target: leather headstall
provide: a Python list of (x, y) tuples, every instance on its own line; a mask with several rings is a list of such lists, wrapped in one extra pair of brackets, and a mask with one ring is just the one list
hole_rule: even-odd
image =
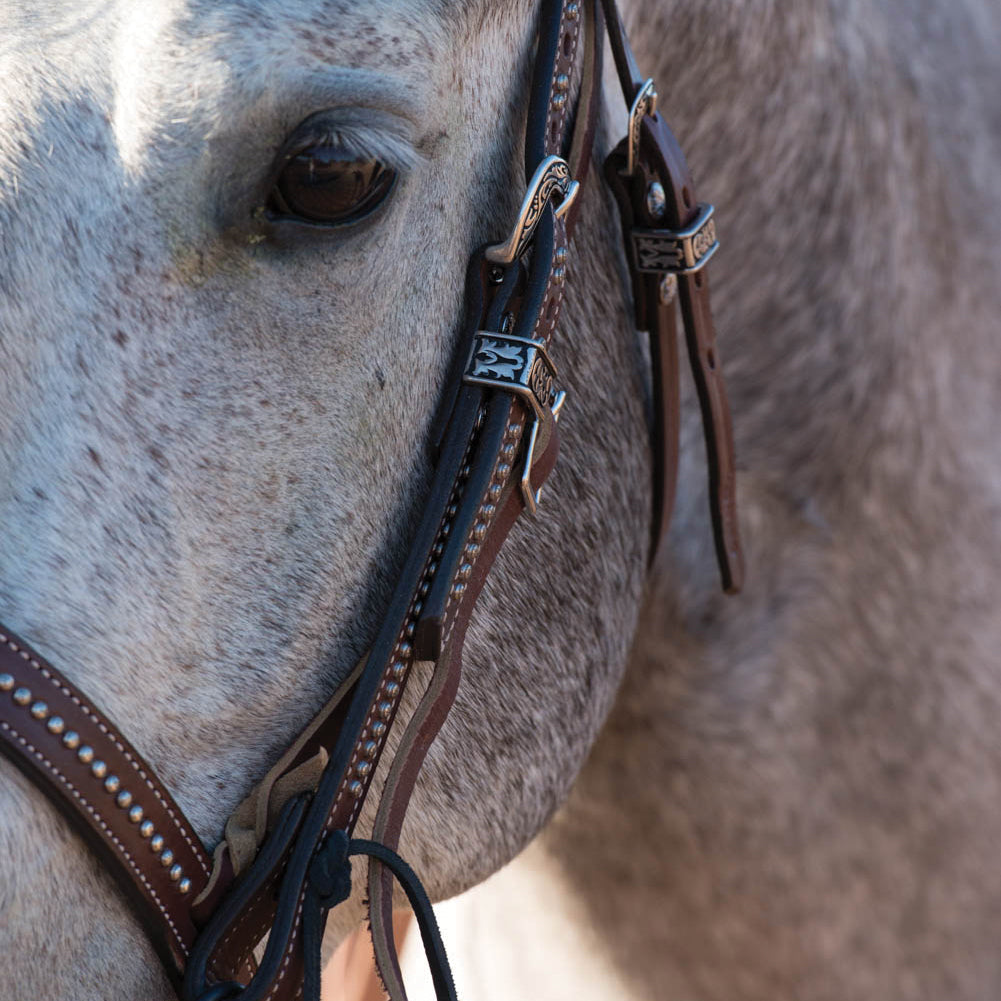
[[(579, 204), (575, 195), (587, 179), (601, 95), (601, 65), (606, 27), (630, 115), (627, 137), (609, 155), (604, 173), (619, 206), (638, 329), (649, 331), (653, 376), (654, 505), (652, 554), (656, 554), (669, 520), (675, 489), (679, 434), (677, 303), (705, 424), (713, 531), (725, 591), (739, 591), (744, 573), (737, 530), (732, 432), (703, 267), (717, 248), (713, 209), (699, 203), (681, 149), (658, 111), (653, 83), (639, 75), (613, 0), (543, 0), (526, 139), (527, 194), (509, 238), (474, 252), (467, 276), (467, 313), (431, 442), (435, 467), (429, 497), (387, 611), (366, 659), (226, 825), (226, 835), (211, 858), (176, 803), (128, 740), (82, 693), (13, 633), (0, 626), (0, 749), (36, 781), (97, 851), (135, 906), (184, 1001), (288, 1001), (319, 998), (319, 943), (328, 910), (350, 893), (349, 855), (368, 854), (370, 924), (379, 971), (392, 1001), (406, 1001), (392, 933), (393, 877), (400, 879), (415, 908), (432, 963), (438, 998), (455, 997), (427, 900), (409, 868), (395, 853), (408, 803), (423, 762), (456, 697), (466, 627), (493, 560), (520, 514), (535, 511), (559, 447), (558, 418), (565, 396), (558, 383), (554, 337), (567, 284), (567, 260)], [(403, 693), (418, 661), (434, 662), (428, 683), (391, 762), (369, 841), (351, 839)]]

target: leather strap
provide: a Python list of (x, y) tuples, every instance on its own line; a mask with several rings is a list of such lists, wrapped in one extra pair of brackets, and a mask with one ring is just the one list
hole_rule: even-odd
[(40, 786), (104, 861), (133, 905), (176, 983), (183, 971), (197, 932), (190, 905), (207, 884), (212, 862), (184, 815), (145, 760), (91, 701), (17, 636), (0, 625), (0, 750)]
[(630, 172), (630, 135), (618, 145), (606, 161), (605, 174), (618, 203), (633, 286), (637, 326), (650, 332), (654, 373), (654, 447), (655, 497), (653, 557), (659, 551), (669, 522), (676, 480), (678, 431), (675, 296), (680, 300), (688, 353), (702, 413), (708, 463), (710, 508), (716, 551), (724, 590), (733, 595), (743, 586), (744, 564), (739, 537), (736, 503), (736, 471), (731, 418), (710, 304), (708, 278), (702, 266), (715, 249), (715, 225), (710, 217), (684, 248), (704, 251), (695, 262), (680, 260), (682, 235), (706, 215), (695, 194), (695, 186), (681, 148), (667, 124), (651, 102), (641, 103), (641, 95), (650, 91), (638, 69), (613, 0), (604, 0), (611, 45), (626, 102), (638, 111), (633, 122), (638, 140)]

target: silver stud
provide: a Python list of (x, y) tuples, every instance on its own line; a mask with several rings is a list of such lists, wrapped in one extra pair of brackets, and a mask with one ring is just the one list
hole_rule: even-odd
[(560, 109), (567, 103), (567, 95), (564, 93), (556, 93), (552, 99), (552, 104), (554, 108)]
[(380, 701), (376, 706), (376, 714), (384, 720), (388, 720), (392, 714), (393, 707), (391, 703), (386, 701)]
[(359, 777), (364, 778), (368, 776), (372, 770), (372, 763), (367, 760), (360, 760), (355, 767), (355, 772)]
[(77, 732), (70, 730), (63, 735), (62, 741), (65, 746), (72, 750), (74, 750), (79, 747), (81, 740), (80, 736)]
[(487, 527), (486, 522), (477, 522), (474, 527), (471, 534), (474, 539), (480, 541), (483, 539), (486, 533)]
[(473, 569), (472, 564), (467, 562), (462, 564), (459, 568), (457, 574), (458, 578), (464, 580), (468, 579), (471, 574)]
[(364, 757), (370, 759), (374, 757), (378, 749), (378, 746), (376, 742), (371, 740), (367, 740), (362, 745), (360, 749), (360, 754)]
[(466, 463), (461, 467), (459, 475), (462, 479), (468, 478), (471, 472), (471, 463)]
[(554, 255), (554, 264), (561, 266), (566, 264), (568, 257), (568, 248), (565, 246), (561, 246), (556, 251)]
[(139, 804), (131, 807), (128, 814), (130, 822), (138, 824), (143, 819), (144, 813), (143, 809)]
[(404, 674), (406, 670), (406, 664), (402, 661), (395, 661), (390, 668), (390, 673), (396, 678), (401, 678)]
[(429, 581), (425, 580), (420, 586), (418, 590), (418, 594), (422, 597), (426, 597), (429, 592), (431, 586)]
[(96, 760), (92, 763), (91, 768), (92, 774), (99, 779), (103, 779), (107, 774), (107, 767), (106, 763), (100, 760)]
[(347, 789), (348, 793), (355, 798), (360, 798), (364, 790), (363, 783), (357, 780), (354, 780), (348, 784)]
[(185, 894), (189, 893), (192, 888), (192, 884), (190, 878), (182, 878), (178, 885), (178, 893)]
[(648, 187), (646, 195), (646, 205), (649, 215), (654, 219), (659, 220), (665, 215), (666, 209), (666, 198), (665, 189), (659, 181), (653, 181)]
[(160, 855), (160, 862), (164, 867), (168, 867), (172, 865), (174, 861), (174, 854), (172, 850), (168, 848), (165, 848)]
[(131, 806), (133, 798), (132, 794), (127, 790), (123, 790), (116, 796), (116, 804), (123, 809), (127, 809)]
[(150, 841), (150, 848), (155, 853), (159, 853), (164, 848), (165, 840), (163, 836), (159, 834), (155, 834)]
[(509, 423), (507, 430), (508, 435), (517, 435), (521, 429), (521, 425), (518, 423)]
[(28, 688), (21, 687), (14, 691), (12, 698), (15, 703), (21, 706), (25, 706), (30, 702), (32, 697), (31, 692)]
[(414, 605), (413, 612), (414, 618), (419, 618), (423, 610), (424, 605), (422, 601), (418, 601)]
[(415, 624), (412, 620), (407, 623), (404, 630), (406, 636), (411, 638), (414, 636), (415, 628)]
[(49, 707), (44, 701), (38, 701), (31, 706), (30, 713), (35, 719), (42, 720), (46, 719), (49, 714)]
[(444, 544), (440, 542), (434, 546), (432, 553), (435, 557), (440, 558), (444, 551)]
[(81, 746), (77, 753), (78, 760), (84, 764), (88, 764), (94, 760), (95, 753), (93, 748), (88, 745)]
[(465, 584), (461, 582), (456, 582), (453, 586), (451, 590), (452, 597), (459, 598), (464, 594), (467, 588)]
[(400, 694), (401, 686), (396, 681), (388, 681), (384, 687), (384, 692), (387, 698), (394, 699)]
[(670, 273), (663, 276), (659, 286), (659, 299), (661, 304), (668, 305), (672, 303), (677, 296), (678, 284), (677, 275)]
[(566, 267), (558, 266), (552, 271), (552, 279), (555, 285), (562, 285), (566, 279)]
[(579, 17), (580, 9), (579, 3), (574, 0), (568, 4), (566, 8), (566, 15), (567, 19), (572, 21), (575, 20)]
[(372, 736), (379, 740), (385, 735), (387, 728), (384, 722), (379, 721), (375, 721), (372, 725), (370, 729)]
[(65, 728), (64, 720), (58, 716), (53, 716), (48, 721), (46, 725), (49, 732), (57, 735), (62, 734)]
[(399, 645), (398, 649), (401, 656), (405, 657), (409, 657), (412, 652), (412, 645), (406, 641), (402, 641)]
[(2, 673), (0, 676), (0, 691), (9, 691), (13, 689), (15, 682), (14, 677), (8, 673)]
[(510, 464), (503, 462), (497, 465), (496, 473), (497, 477), (506, 478), (511, 470)]
[(458, 512), (458, 504), (452, 503), (447, 507), (446, 512), (447, 517), (454, 518)]
[(475, 560), (481, 551), (481, 547), (478, 543), (472, 542), (465, 547), (465, 553), (470, 560)]
[(488, 491), (488, 495), (492, 501), (497, 501), (500, 497), (503, 488), (499, 483), (493, 483)]
[(427, 570), (427, 574), (429, 578), (433, 578), (437, 571), (439, 565), (436, 561), (432, 561), (428, 566)]
[(178, 864), (174, 864), (170, 869), (168, 874), (170, 879), (175, 882), (178, 882), (181, 878), (183, 874), (183, 868)]
[(140, 837), (149, 838), (153, 835), (155, 828), (153, 822), (147, 819), (146, 821), (142, 822), (139, 828)]
[(105, 790), (110, 793), (116, 793), (120, 788), (120, 779), (114, 775), (110, 775), (105, 779), (104, 784)]
[(562, 92), (569, 90), (570, 84), (569, 76), (565, 74), (558, 74), (555, 79), (554, 82), (556, 90)]

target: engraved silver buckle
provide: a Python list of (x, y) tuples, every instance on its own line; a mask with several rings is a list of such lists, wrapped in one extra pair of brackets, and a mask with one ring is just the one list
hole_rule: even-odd
[(656, 113), (658, 97), (653, 78), (646, 80), (638, 92), (634, 100), (629, 113), (627, 152), (627, 176), (632, 176), (634, 172), (639, 153), (640, 139), (640, 130), (642, 119), (647, 115), (652, 116)]
[(535, 515), (541, 495), (541, 489), (533, 489), (530, 478), (535, 459), (535, 449), (542, 425), (557, 420), (566, 396), (565, 391), (555, 389), (557, 371), (542, 341), (488, 331), (477, 331), (463, 378), (465, 383), (507, 391), (521, 398), (531, 409), (533, 417), (520, 484), (526, 508)]
[(509, 265), (523, 254), (529, 243), (549, 201), (558, 194), (561, 200), (556, 209), (556, 216), (561, 218), (569, 209), (579, 192), (579, 183), (571, 178), (569, 164), (559, 156), (549, 156), (542, 161), (531, 179), (516, 222), (506, 241), (488, 247), (485, 253), (486, 260), (496, 264)]
[(692, 274), (702, 269), (719, 249), (713, 206), (708, 204), (699, 204), (699, 215), (690, 226), (682, 230), (652, 229), (633, 228), (632, 235), (637, 270), (646, 273), (684, 275)]

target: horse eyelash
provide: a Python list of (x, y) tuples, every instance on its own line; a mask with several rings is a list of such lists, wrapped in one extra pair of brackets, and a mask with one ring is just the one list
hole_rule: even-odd
[(415, 168), (424, 158), (402, 130), (396, 130), (383, 124), (345, 122), (334, 124), (304, 133), (290, 153), (311, 146), (337, 146), (348, 150), (362, 158), (375, 159), (400, 172), (408, 172)]

